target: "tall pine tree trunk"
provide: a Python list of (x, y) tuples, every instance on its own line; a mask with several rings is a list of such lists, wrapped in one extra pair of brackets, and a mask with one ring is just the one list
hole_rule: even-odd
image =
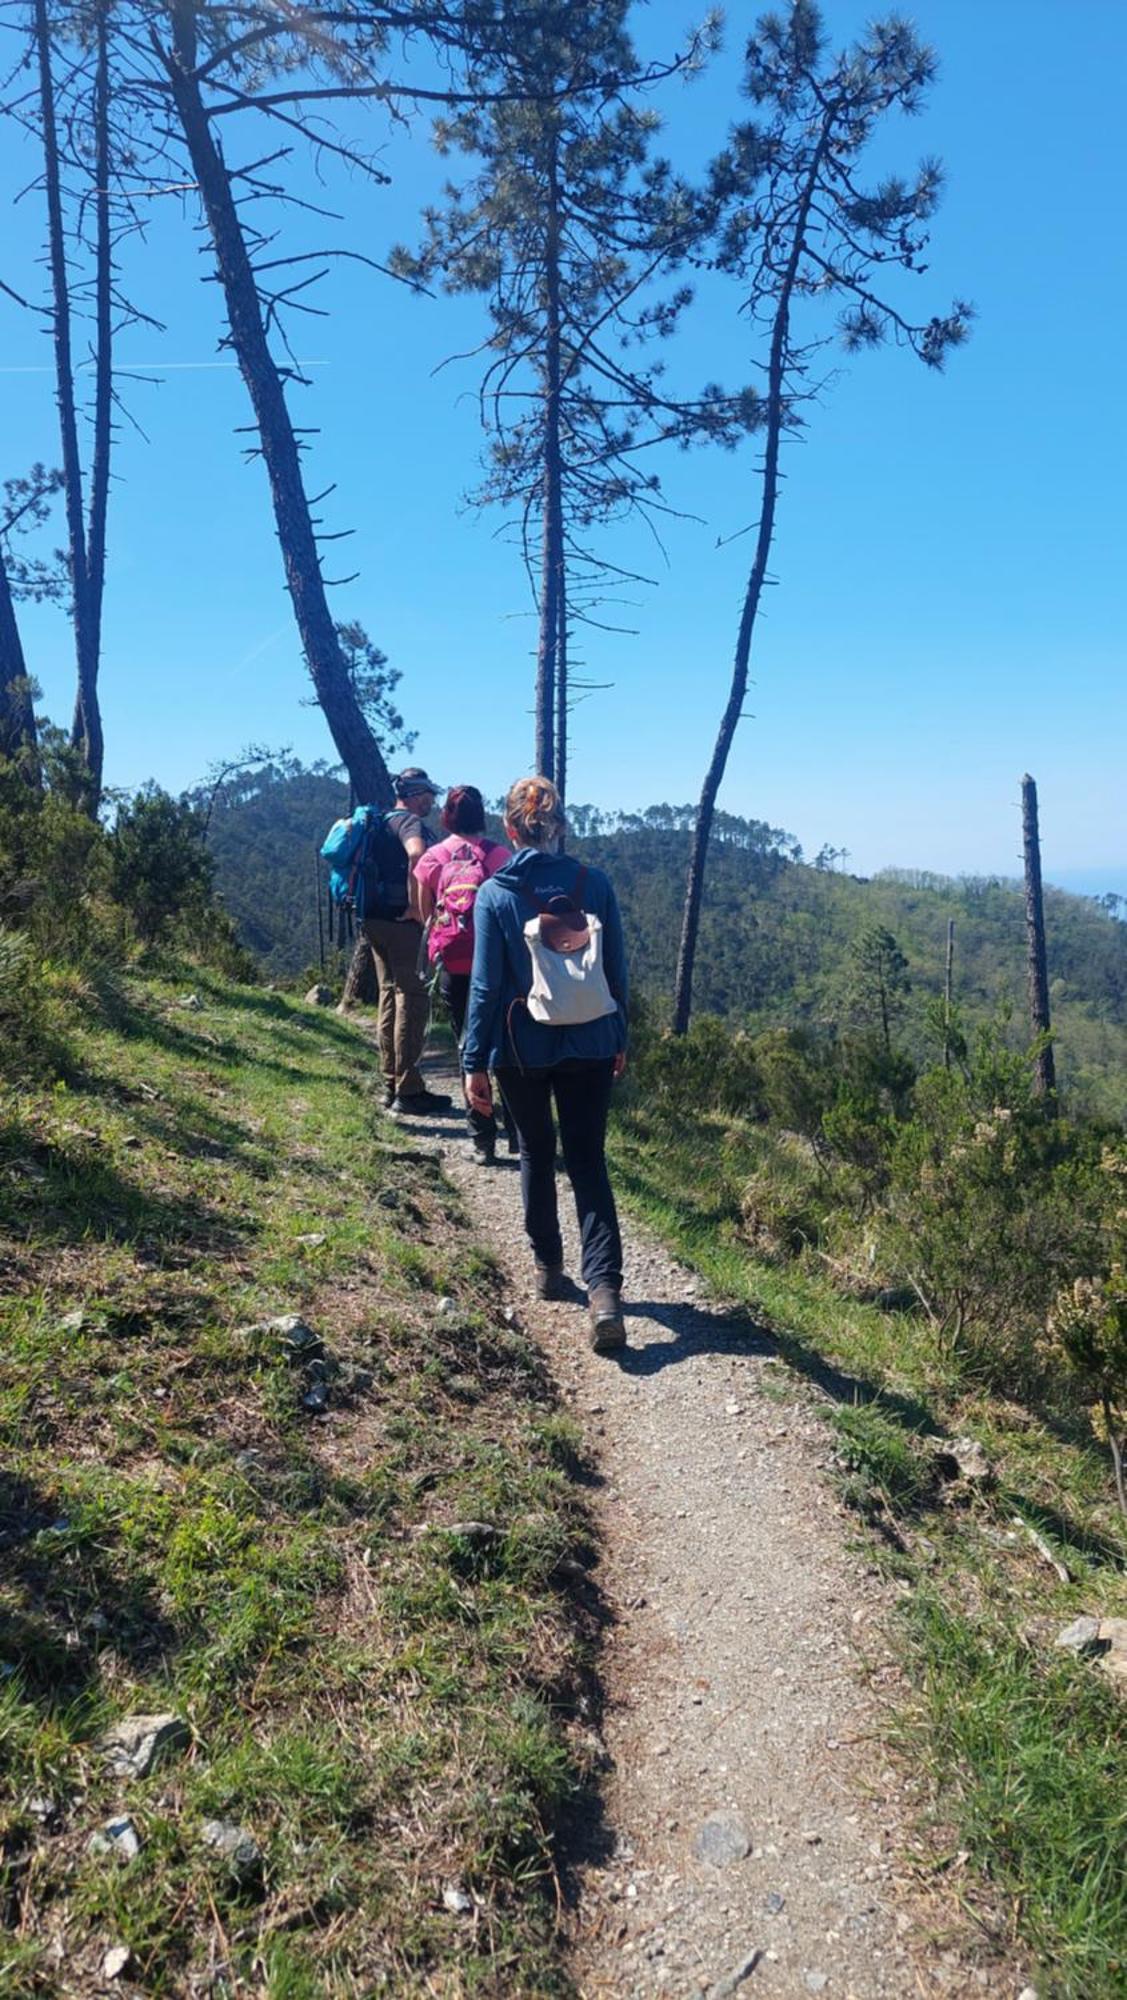
[(556, 706), (563, 565), (562, 475), (560, 432), (561, 384), (561, 340), (558, 139), (553, 131), (548, 177), (548, 215), (545, 280), (546, 311), (544, 372), (545, 438), (543, 478), (540, 619), (536, 688), (535, 759), (537, 771), (550, 779), (556, 776)]
[(172, 52), (164, 56), (174, 101), (207, 218), (226, 304), (231, 342), (252, 403), (268, 475), (287, 585), (304, 651), (319, 702), (341, 758), (362, 801), (388, 809), (393, 804), (393, 788), (380, 748), (361, 710), (343, 658), (327, 596), (294, 430), (286, 404), (283, 383), (268, 345), (254, 273), (227, 170), (207, 115), (196, 70), (196, 8), (192, 0), (171, 0)]
[(1027, 773), (1021, 780), (1030, 1021), (1034, 1036), (1045, 1038), (1035, 1058), (1034, 1087), (1038, 1094), (1047, 1097), (1054, 1095), (1056, 1088), (1054, 1055), (1050, 1035), (1051, 1028), (1041, 870), (1036, 782)]
[(568, 619), (566, 567), (561, 564), (558, 593), (558, 625), (556, 669), (555, 781), (562, 804), (566, 799), (568, 772), (569, 692), (568, 685)]
[(95, 364), (94, 427), (86, 556), (85, 672), (80, 668), (71, 741), (81, 749), (95, 794), (100, 798), (104, 760), (104, 739), (98, 691), (106, 556), (106, 535), (113, 413), (112, 241), (111, 236), (109, 112), (109, 5), (104, 3), (96, 9), (96, 60), (94, 110), (95, 322), (94, 354)]
[(48, 257), (52, 290), (52, 330), (72, 595), (77, 671), (76, 718), (82, 716), (82, 730), (75, 735), (83, 748), (88, 769), (86, 807), (95, 815), (100, 796), (102, 757), (101, 725), (97, 702), (97, 631), (92, 623), (81, 463), (78, 440), (71, 333), (71, 306), (66, 251), (50, 30), (47, 0), (34, 0), (34, 19), (48, 233)]
[(814, 153), (796, 213), (791, 251), (783, 274), (774, 317), (768, 372), (767, 416), (761, 511), (754, 557), (742, 607), (730, 691), (702, 789), (691, 848), (674, 990), (673, 1033), (686, 1034), (691, 1016), (693, 979), (709, 843), (717, 797), (746, 696), (752, 639), (768, 566), (778, 495), (780, 442), (786, 415), (785, 395), (791, 303), (803, 251), (810, 208), (828, 141), (833, 112), (827, 108), (821, 137)]

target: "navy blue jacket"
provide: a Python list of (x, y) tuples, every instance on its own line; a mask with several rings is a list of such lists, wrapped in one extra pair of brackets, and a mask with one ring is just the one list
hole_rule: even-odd
[(541, 1068), (576, 1059), (594, 1060), (611, 1058), (626, 1047), (628, 982), (621, 918), (609, 878), (598, 868), (587, 869), (582, 900), (587, 913), (600, 917), (603, 928), (603, 966), (612, 993), (618, 1001), (618, 1011), (590, 1022), (561, 1026), (536, 1022), (517, 1001), (526, 998), (531, 985), (531, 962), (523, 931), (534, 909), (527, 895), (520, 893), (520, 883), (531, 885), (542, 900), (554, 892), (572, 895), (580, 865), (574, 858), (523, 848), (479, 889), (474, 905), (475, 945), (462, 1054), (466, 1074), (503, 1067)]

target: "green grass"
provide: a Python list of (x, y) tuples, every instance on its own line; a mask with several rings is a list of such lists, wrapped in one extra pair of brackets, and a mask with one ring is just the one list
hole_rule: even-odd
[[(795, 1393), (812, 1384), (831, 1429), (840, 1492), (875, 1534), (871, 1549), (907, 1592), (902, 1651), (914, 1692), (895, 1726), (902, 1756), (929, 1777), (935, 1865), (942, 1874), (954, 1848), (968, 1851), (981, 1885), (969, 1897), (977, 1921), (1004, 1946), (1016, 1938), (1037, 1961), (1041, 2000), (1116, 2000), (1127, 1988), (1127, 1705), (1094, 1665), (1064, 1657), (1051, 1646), (1054, 1632), (1082, 1611), (1122, 1616), (1127, 1608), (1127, 1537), (1112, 1498), (1106, 1454), (1080, 1413), (1066, 1405), (1031, 1408), (965, 1384), (923, 1315), (864, 1302), (835, 1283), (833, 1268), (814, 1251), (765, 1256), (747, 1219), (746, 1190), (770, 1172), (771, 1135), (720, 1113), (679, 1118), (632, 1093), (620, 1107), (612, 1137), (615, 1180), (629, 1210), (646, 1221), (721, 1294), (746, 1308), (749, 1339), (772, 1344)], [(929, 1434), (976, 1436), (998, 1469), (997, 1483), (987, 1494), (954, 1494), (936, 1470)], [(1035, 1545), (1031, 1529), (1071, 1574), (1062, 1584)]]
[[(98, 989), (73, 986), (57, 1019), (55, 1073), (0, 1090), (0, 1249), (8, 1282), (0, 1314), (0, 1872), (0, 1990), (71, 1997), (95, 1991), (107, 1947), (127, 1944), (133, 1988), (155, 1995), (187, 1994), (210, 1965), (226, 1964), (239, 1990), (273, 1995), (566, 1994), (555, 1924), (555, 1839), (561, 1815), (586, 1785), (584, 1706), (594, 1629), (560, 1582), (591, 1546), (575, 1474), (577, 1444), (526, 1341), (502, 1319), (497, 1270), (479, 1251), (441, 1174), (373, 1110), (371, 1049), (355, 1027), (281, 996), (229, 985), (194, 967)], [(113, 1779), (93, 1743), (119, 1715), (167, 1709), (189, 1721), (192, 1745), (142, 1781)], [(301, 1406), (308, 1379), (261, 1323), (279, 1312), (300, 1312), (325, 1343), (330, 1404), (322, 1419)], [(266, 1857), (262, 1884), (242, 1887), (202, 1843), (202, 1822), (218, 1815), (249, 1827)], [(136, 1818), (143, 1852), (125, 1866), (88, 1853), (89, 1833), (119, 1809)], [(496, 1543), (478, 1553), (440, 1525), (469, 1516), (497, 1524)], [(455, 1877), (476, 1897), (472, 1919), (445, 1910), (442, 1885)]]

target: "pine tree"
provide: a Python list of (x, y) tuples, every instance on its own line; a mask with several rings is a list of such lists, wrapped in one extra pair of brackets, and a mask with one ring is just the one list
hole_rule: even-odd
[(641, 72), (626, 30), (626, 0), (514, 6), (503, 64), (480, 66), (470, 79), (483, 100), (436, 122), (435, 141), (442, 155), (463, 154), (474, 166), (425, 217), (426, 237), (418, 253), (398, 248), (390, 261), (399, 274), (486, 298), (489, 330), (481, 347), (480, 411), (488, 439), (487, 475), (474, 499), (513, 513), (538, 612), (535, 767), (566, 786), (569, 707), (568, 640), (575, 624), (607, 625), (607, 593), (642, 579), (611, 561), (597, 536), (609, 521), (632, 514), (652, 520), (668, 509), (651, 459), (655, 445), (708, 437), (733, 445), (758, 416), (751, 392), (729, 396), (713, 385), (685, 398), (667, 389), (662, 362), (647, 350), (672, 334), (692, 295), (684, 283), (663, 294), (659, 282), (700, 243), (708, 208), (664, 162), (650, 157), (659, 122), (639, 92), (678, 64)]
[[(768, 571), (779, 491), (781, 445), (802, 432), (818, 359), (836, 332), (850, 354), (894, 340), (935, 370), (967, 335), (972, 310), (959, 300), (944, 315), (913, 323), (887, 293), (890, 273), (918, 273), (941, 188), (940, 167), (926, 159), (909, 180), (889, 173), (869, 187), (861, 179), (865, 150), (888, 112), (916, 112), (936, 72), (936, 58), (899, 16), (876, 22), (849, 49), (828, 54), (819, 8), (809, 0), (795, 0), (786, 15), (764, 15), (749, 43), (744, 86), (762, 116), (738, 128), (712, 171), (712, 189), (722, 217), (714, 262), (740, 284), (741, 308), (766, 342), (766, 381), (759, 520), (754, 556), (741, 608), (729, 695), (701, 793), (686, 888), (674, 1000), (674, 1032), (685, 1033), (689, 1023), (695, 957), (709, 841), (718, 794), (746, 696), (752, 643)], [(825, 328), (825, 306), (837, 309), (836, 327)]]

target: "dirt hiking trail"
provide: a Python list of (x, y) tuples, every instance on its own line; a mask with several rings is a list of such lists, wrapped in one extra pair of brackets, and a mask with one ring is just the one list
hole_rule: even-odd
[[(584, 2000), (640, 2000), (642, 1996), (808, 1996), (847, 2000), (924, 1995), (1019, 1995), (1025, 1981), (1010, 1969), (979, 1962), (949, 1907), (923, 1899), (906, 1853), (911, 1800), (881, 1748), (882, 1700), (896, 1693), (897, 1674), (883, 1637), (891, 1590), (850, 1546), (850, 1528), (823, 1470), (832, 1447), (808, 1396), (744, 1313), (703, 1299), (692, 1273), (625, 1219), (628, 1350), (619, 1358), (591, 1353), (581, 1289), (565, 1304), (537, 1302), (522, 1224), (516, 1161), (475, 1167), (462, 1120), (453, 1116), (407, 1127), (422, 1144), (437, 1147), (486, 1244), (507, 1271), (519, 1320), (541, 1347), (598, 1472), (593, 1502), (605, 1542), (598, 1580), (611, 1617), (602, 1658), (609, 1856), (580, 1864), (578, 1902), (570, 1920), (573, 1971)], [(568, 1272), (579, 1270), (574, 1210), (565, 1181), (559, 1197)], [(457, 1078), (444, 1072), (433, 1079), (456, 1091)]]

